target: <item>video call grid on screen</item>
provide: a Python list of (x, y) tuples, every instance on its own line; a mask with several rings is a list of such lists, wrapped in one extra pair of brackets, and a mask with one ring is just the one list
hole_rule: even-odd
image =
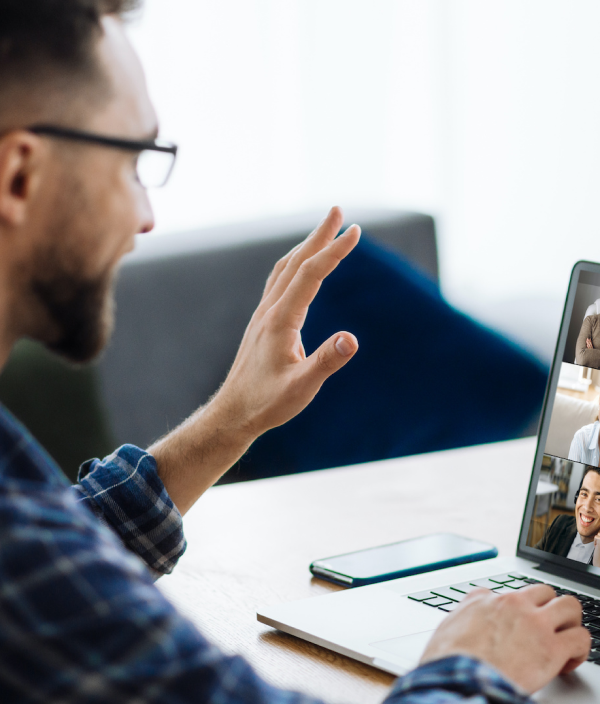
[(569, 565), (600, 576), (600, 424), (599, 417), (600, 395), (600, 264), (580, 263), (574, 269), (552, 371), (536, 460), (519, 547), (534, 548), (537, 556), (544, 554), (552, 561)]

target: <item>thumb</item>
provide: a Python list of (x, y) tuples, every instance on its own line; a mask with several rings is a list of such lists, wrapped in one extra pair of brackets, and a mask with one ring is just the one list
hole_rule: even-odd
[(325, 342), (308, 358), (311, 368), (311, 374), (322, 382), (345, 365), (354, 355), (358, 349), (358, 342), (356, 338), (353, 334), (346, 332), (341, 332), (335, 334)]

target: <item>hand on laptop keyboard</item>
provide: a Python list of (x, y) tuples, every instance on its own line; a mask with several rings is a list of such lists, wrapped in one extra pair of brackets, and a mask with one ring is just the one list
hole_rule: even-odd
[[(435, 589), (426, 600), (424, 592), (409, 597), (427, 603), (436, 599), (441, 602), (428, 604), (451, 612), (435, 632), (422, 657), (422, 663), (456, 654), (466, 654), (480, 659), (492, 665), (527, 692), (532, 693), (545, 685), (558, 674), (570, 672), (587, 659), (590, 649), (590, 632), (582, 626), (582, 606), (574, 596), (566, 595), (556, 597), (556, 592), (549, 585), (537, 584), (517, 589), (495, 583), (494, 592), (488, 588), (476, 588), (468, 594), (467, 584), (444, 588), (448, 593), (437, 593), (443, 590)], [(449, 602), (448, 595), (455, 597), (449, 590), (460, 592), (457, 600)]]

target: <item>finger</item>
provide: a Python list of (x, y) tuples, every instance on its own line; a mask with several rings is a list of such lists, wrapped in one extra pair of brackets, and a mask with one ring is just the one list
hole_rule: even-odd
[(284, 259), (284, 266), (279, 267), (275, 276), (270, 277), (271, 281), (268, 292), (267, 290), (262, 298), (269, 299), (270, 306), (277, 301), (290, 283), (301, 264), (333, 240), (338, 233), (343, 223), (343, 215), (340, 207), (334, 206), (327, 215), (308, 236), (305, 240), (292, 250)]
[(320, 386), (327, 378), (345, 365), (354, 355), (358, 349), (358, 342), (355, 336), (347, 332), (341, 332), (334, 335), (324, 343), (312, 354), (307, 359), (307, 370), (306, 377), (312, 377), (313, 381)]
[(541, 607), (544, 613), (544, 617), (548, 623), (552, 624), (555, 630), (560, 631), (570, 628), (573, 628), (581, 625), (582, 609), (580, 602), (573, 596), (563, 596), (551, 600)]
[(462, 604), (467, 603), (471, 601), (483, 598), (494, 598), (494, 596), (490, 589), (480, 587), (468, 593), (467, 596), (459, 603)]
[(316, 295), (323, 281), (355, 247), (360, 237), (360, 229), (357, 225), (353, 225), (342, 235), (329, 244), (326, 248), (314, 255), (303, 263), (279, 300), (276, 305), (275, 324), (281, 327), (292, 327), (297, 330), (301, 330), (309, 306)]
[(269, 294), (280, 275), (296, 252), (304, 245), (304, 241), (298, 244), (276, 263), (274, 268), (267, 280), (261, 301), (264, 300)]
[(560, 674), (566, 674), (572, 671), (586, 660), (589, 655), (591, 647), (591, 634), (583, 627), (577, 627), (563, 631), (558, 634), (560, 646), (562, 651), (562, 658), (565, 664), (561, 670)]
[(542, 584), (533, 585), (523, 588), (518, 591), (518, 594), (532, 603), (538, 606), (542, 606), (547, 603), (556, 598), (556, 593), (553, 588), (548, 585)]
[(269, 304), (273, 305), (283, 294), (294, 277), (302, 264), (324, 248), (335, 238), (343, 224), (343, 215), (340, 207), (334, 206), (325, 218), (296, 250), (291, 253), (284, 266), (273, 280), (265, 300), (269, 298)]

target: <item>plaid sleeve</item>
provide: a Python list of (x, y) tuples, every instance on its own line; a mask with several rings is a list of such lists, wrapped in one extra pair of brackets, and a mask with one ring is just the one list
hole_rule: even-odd
[(502, 677), (496, 670), (482, 662), (465, 656), (453, 656), (427, 663), (417, 668), (398, 680), (386, 701), (390, 704), (457, 704), (462, 701), (471, 704), (533, 704), (532, 700), (524, 693), (517, 690), (515, 686)]
[(73, 494), (64, 488), (34, 487), (30, 484), (0, 493), (0, 701), (4, 704), (11, 702), (43, 702), (47, 704), (85, 704), (96, 703), (129, 704), (133, 702), (183, 704), (203, 702), (237, 704), (315, 704), (312, 699), (270, 686), (240, 657), (225, 655), (208, 642), (166, 599), (155, 586), (147, 569), (134, 555), (124, 549), (114, 532), (98, 523), (95, 517), (75, 503)]
[(80, 501), (87, 504), (92, 511), (115, 531), (127, 548), (134, 552), (158, 575), (171, 573), (186, 547), (181, 515), (170, 498), (158, 474), (155, 460), (153, 456), (133, 445), (125, 445), (103, 460), (93, 459), (83, 464), (80, 469), (78, 483), (73, 489), (79, 495)]

